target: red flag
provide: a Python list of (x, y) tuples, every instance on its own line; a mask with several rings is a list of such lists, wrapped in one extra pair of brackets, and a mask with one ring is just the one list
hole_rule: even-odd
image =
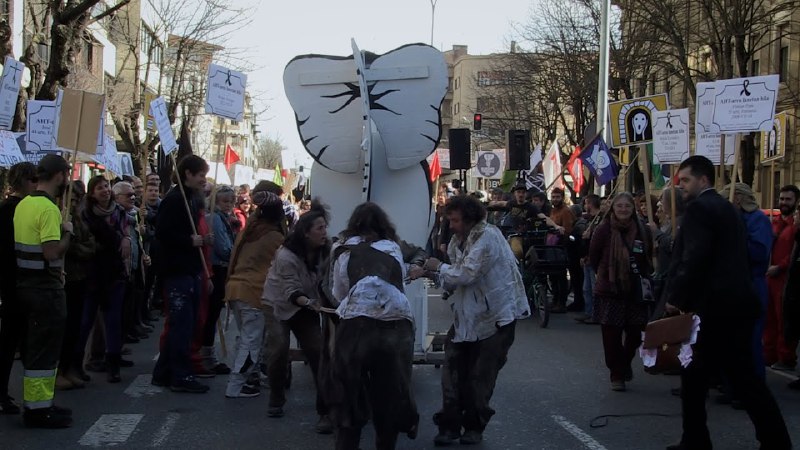
[(438, 155), (438, 151), (435, 151), (430, 166), (430, 180), (432, 183), (442, 174), (442, 170), (439, 159)]
[(240, 159), (236, 152), (233, 149), (229, 143), (226, 146), (224, 157), (224, 163), (226, 170), (230, 170), (230, 167), (237, 162), (241, 160)]
[(579, 157), (582, 149), (578, 146), (576, 146), (567, 164), (567, 168), (573, 180), (573, 187), (577, 194), (581, 191), (584, 182), (583, 175), (583, 160)]

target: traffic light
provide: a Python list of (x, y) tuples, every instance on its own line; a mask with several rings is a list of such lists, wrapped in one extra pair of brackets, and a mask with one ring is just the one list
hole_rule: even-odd
[(478, 113), (474, 114), (473, 126), (473, 130), (481, 130), (482, 124), (482, 114)]

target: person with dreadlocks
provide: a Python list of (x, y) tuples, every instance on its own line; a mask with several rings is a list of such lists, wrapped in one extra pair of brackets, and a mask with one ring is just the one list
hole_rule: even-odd
[(236, 238), (228, 271), (228, 279), (225, 292), (225, 300), (232, 309), (239, 330), (232, 370), (226, 389), (226, 398), (246, 398), (260, 395), (259, 387), (247, 384), (249, 376), (258, 366), (260, 359), (266, 320), (261, 301), (264, 283), (277, 251), (284, 242), (286, 231), (283, 203), (280, 198), (282, 191), (281, 187), (269, 181), (261, 181), (252, 192), (253, 205), (257, 208), (246, 224), (245, 228)]

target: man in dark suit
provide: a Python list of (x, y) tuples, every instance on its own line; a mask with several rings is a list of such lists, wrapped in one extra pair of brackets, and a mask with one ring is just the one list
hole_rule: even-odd
[(682, 395), (683, 435), (680, 444), (667, 447), (668, 450), (704, 450), (713, 448), (706, 422), (705, 402), (711, 375), (722, 373), (730, 382), (735, 393), (742, 401), (756, 429), (756, 435), (762, 449), (779, 450), (791, 448), (791, 442), (782, 415), (764, 380), (757, 376), (751, 349), (751, 340), (756, 320), (762, 312), (760, 304), (749, 275), (746, 236), (743, 223), (732, 204), (722, 197), (713, 189), (715, 175), (714, 166), (706, 157), (692, 155), (679, 166), (680, 187), (684, 190), (688, 204), (675, 242), (673, 260), (669, 272), (667, 290), (669, 309), (698, 315), (702, 321), (692, 361), (682, 372)]

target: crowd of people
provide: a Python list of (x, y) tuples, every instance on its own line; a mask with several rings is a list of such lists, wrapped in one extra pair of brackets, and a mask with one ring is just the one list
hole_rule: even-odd
[[(151, 383), (181, 393), (207, 393), (210, 387), (197, 379), (228, 374), (226, 398), (257, 398), (265, 381), (269, 384), (268, 417), (283, 417), (291, 375), (290, 334), (294, 334), (315, 380), (317, 433), (336, 433), (336, 449), (358, 449), (363, 427), (372, 420), (377, 449), (393, 449), (401, 432), (414, 440), (420, 421), (411, 381), (415, 321), (405, 287), (407, 281), (427, 277), (442, 288), (454, 318), (446, 337), (441, 408), (432, 418), (438, 427), (435, 445), (478, 444), (494, 412), (489, 401), (515, 336), (516, 322), (531, 315), (519, 257), (507, 240), (507, 234), (546, 228), (546, 245), (563, 248), (566, 260), (562, 270), (548, 272), (551, 313), (578, 312), (577, 322), (600, 327), (611, 389), (621, 393), (634, 378), (633, 361), (648, 322), (674, 314), (696, 314), (703, 321), (693, 361), (681, 371), (683, 437), (672, 449), (711, 449), (704, 406), (708, 387), (721, 385), (727, 400), (748, 410), (764, 449), (789, 449), (791, 445), (781, 413), (765, 382), (765, 367), (790, 371), (796, 366), (800, 301), (800, 222), (796, 218), (800, 189), (792, 185), (780, 189), (779, 213), (761, 211), (749, 186), (735, 183), (732, 203), (714, 190), (715, 169), (705, 157), (690, 157), (679, 166), (678, 185), (649, 200), (657, 209), (649, 215), (646, 196), (621, 192), (602, 198), (592, 193), (570, 206), (565, 190), (555, 188), (548, 195), (517, 185), (509, 192), (463, 195), (447, 184), (436, 196), (436, 220), (427, 251), (404, 241), (387, 215), (376, 203), (359, 204), (339, 236), (328, 236), (329, 210), (317, 201), (290, 202), (282, 187), (265, 180), (252, 187), (213, 186), (207, 182), (208, 163), (193, 154), (178, 161), (174, 180), (160, 180), (156, 174), (112, 180), (97, 174), (86, 183), (70, 180), (71, 168), (61, 156), (46, 156), (37, 166), (22, 162), (8, 171), (9, 194), (0, 206), (2, 325), (0, 329), (0, 408), (4, 414), (22, 414), (25, 426), (59, 428), (71, 425), (71, 410), (54, 404), (55, 390), (80, 388), (92, 380), (87, 372), (105, 372), (108, 383), (121, 382), (129, 346), (154, 331), (153, 311), (163, 311), (165, 321)], [(231, 313), (238, 332), (229, 368), (214, 351), (224, 311)], [(22, 409), (8, 394), (9, 374), (18, 349), (24, 370)]]

